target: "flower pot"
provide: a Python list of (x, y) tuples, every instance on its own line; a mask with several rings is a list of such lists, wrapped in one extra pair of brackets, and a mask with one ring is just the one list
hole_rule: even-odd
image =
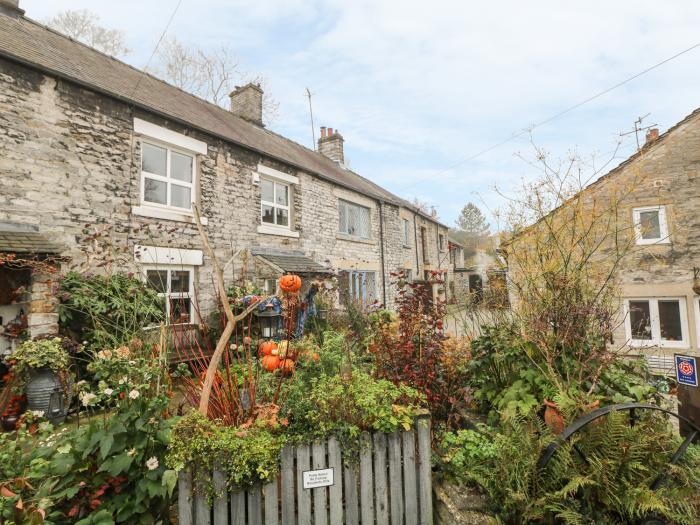
[(17, 423), (20, 417), (18, 414), (11, 414), (13, 415), (8, 415), (0, 417), (0, 422), (3, 430), (8, 432), (16, 430)]
[(45, 418), (54, 424), (61, 423), (66, 417), (72, 395), (72, 386), (68, 378), (64, 381), (53, 371), (48, 366), (37, 369), (30, 370), (29, 377), (25, 389), (25, 393), (29, 410), (38, 411), (43, 412)]
[(566, 425), (563, 416), (560, 411), (558, 405), (545, 399), (544, 402), (546, 406), (544, 417), (545, 422), (551, 430), (558, 434), (562, 432)]

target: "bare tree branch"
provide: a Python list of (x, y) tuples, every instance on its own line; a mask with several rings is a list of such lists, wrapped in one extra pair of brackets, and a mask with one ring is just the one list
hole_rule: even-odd
[(130, 49), (126, 46), (124, 31), (106, 28), (98, 24), (100, 20), (98, 15), (85, 9), (82, 10), (67, 10), (60, 12), (52, 18), (46, 21), (46, 25), (74, 39), (84, 43), (104, 53), (117, 57), (123, 56), (129, 53)]

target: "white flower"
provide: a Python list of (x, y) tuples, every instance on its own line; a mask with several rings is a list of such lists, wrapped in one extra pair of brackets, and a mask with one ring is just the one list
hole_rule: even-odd
[(91, 403), (95, 400), (97, 396), (94, 394), (89, 392), (85, 392), (81, 394), (80, 399), (82, 403), (85, 407), (90, 406)]
[(125, 376), (123, 377), (119, 380), (119, 384), (122, 385), (126, 383), (127, 379), (127, 377)]
[(131, 448), (127, 453), (127, 455), (131, 457), (135, 456), (137, 452), (135, 448)]
[(44, 411), (36, 410), (29, 411), (34, 417), (39, 418), (43, 417), (44, 415)]
[(84, 380), (79, 380), (81, 381), (78, 381), (77, 385), (79, 386), (84, 384), (88, 381)]
[(155, 470), (159, 465), (158, 459), (155, 457), (151, 457), (146, 461), (146, 465), (149, 470)]
[(133, 390), (131, 390), (128, 395), (130, 399), (134, 399), (133, 400), (137, 399), (140, 395), (139, 391), (135, 389)]
[(111, 396), (114, 391), (110, 388), (105, 388), (103, 391), (104, 394), (108, 396)]

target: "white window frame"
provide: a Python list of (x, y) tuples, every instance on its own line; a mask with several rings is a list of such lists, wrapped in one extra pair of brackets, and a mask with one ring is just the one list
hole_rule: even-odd
[[(338, 203), (339, 233), (352, 237), (365, 240), (370, 240), (372, 237), (372, 208), (344, 199), (339, 199)], [(367, 212), (367, 218), (368, 230), (366, 236), (356, 233), (350, 233), (347, 222), (349, 215), (348, 211), (349, 207), (361, 208)], [(343, 230), (343, 225), (340, 220), (340, 210), (341, 206), (346, 206), (345, 219), (346, 219), (345, 230)]]
[[(197, 202), (197, 156), (195, 152), (169, 144), (165, 142), (148, 137), (144, 137), (141, 141), (141, 182), (140, 201), (142, 206), (152, 208), (174, 211), (188, 215), (193, 215), (192, 203)], [(166, 176), (156, 174), (143, 170), (143, 144), (148, 144), (152, 146), (162, 148), (166, 150)], [(192, 158), (192, 173), (191, 182), (183, 181), (171, 178), (171, 157), (172, 151)], [(162, 204), (145, 200), (145, 179), (148, 178), (166, 183), (166, 190), (167, 204)], [(171, 205), (171, 192), (173, 184), (179, 186), (190, 188), (190, 208), (185, 208)]]
[[(143, 278), (146, 283), (148, 283), (148, 278), (147, 273), (149, 270), (160, 271), (167, 271), (166, 284), (166, 293), (159, 292), (159, 296), (165, 298), (165, 312), (166, 316), (165, 321), (167, 325), (190, 324), (194, 324), (194, 279), (195, 275), (194, 270), (194, 266), (165, 264), (147, 264), (142, 266)], [(184, 298), (190, 299), (189, 323), (171, 323), (171, 300), (185, 299)], [(171, 271), (187, 271), (189, 274), (189, 288), (188, 292), (171, 292)]]
[[(670, 238), (668, 230), (668, 226), (666, 216), (666, 207), (663, 205), (639, 207), (633, 209), (633, 220), (636, 240), (636, 244), (641, 245), (666, 244), (670, 243)], [(655, 211), (658, 213), (660, 236), (661, 237), (649, 239), (644, 239), (642, 234), (641, 221), (641, 213)]]
[(262, 288), (264, 292), (268, 295), (273, 295), (277, 292), (278, 284), (279, 279), (275, 278), (263, 278), (263, 284)]
[(696, 332), (696, 343), (695, 347), (700, 349), (700, 296), (693, 296), (693, 304), (694, 312), (693, 316), (695, 324)]
[[(264, 180), (273, 184), (273, 200), (276, 202), (271, 202), (263, 200), (262, 195), (262, 189), (260, 193), (261, 198), (260, 211), (260, 222), (261, 226), (286, 230), (292, 230), (293, 215), (292, 210), (293, 195), (292, 193), (293, 189), (292, 184), (272, 177), (261, 177), (261, 187), (263, 179)], [(287, 205), (281, 205), (276, 203), (277, 189), (278, 186), (284, 186), (287, 190)], [(273, 218), (275, 222), (269, 223), (263, 221), (263, 206), (268, 205), (273, 208)], [(287, 211), (288, 223), (287, 225), (280, 225), (276, 223), (277, 217), (276, 209), (282, 209)]]
[[(674, 348), (690, 348), (688, 325), (688, 319), (686, 301), (685, 297), (632, 297), (624, 299), (625, 328), (627, 340), (629, 346), (638, 348), (649, 347)], [(658, 301), (678, 301), (679, 305), (681, 324), (681, 329), (683, 337), (680, 341), (661, 340), (661, 335), (658, 305)], [(648, 301), (649, 305), (652, 336), (650, 340), (642, 340), (632, 339), (632, 331), (629, 301)]]

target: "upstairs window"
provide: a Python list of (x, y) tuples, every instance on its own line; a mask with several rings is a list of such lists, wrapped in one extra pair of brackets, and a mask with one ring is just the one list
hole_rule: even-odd
[(405, 219), (402, 219), (403, 231), (403, 242), (404, 246), (410, 246), (410, 224), (409, 220)]
[(627, 337), (631, 346), (654, 346), (684, 348), (689, 346), (685, 299), (681, 298), (646, 298), (644, 299), (626, 299), (625, 304), (625, 318)]
[(149, 142), (143, 142), (141, 160), (142, 202), (150, 206), (173, 208), (181, 210), (191, 210), (194, 197), (195, 171), (195, 160), (194, 156), (183, 151)]
[(634, 223), (636, 240), (637, 244), (657, 244), (670, 242), (666, 218), (665, 206), (653, 206), (633, 209), (633, 219)]
[(263, 224), (275, 225), (280, 227), (289, 228), (290, 224), (290, 185), (278, 181), (262, 178), (260, 179), (261, 197), (261, 219)]
[(438, 236), (439, 244), (439, 250), (444, 252), (445, 248), (444, 236), (443, 234), (439, 234)]
[(370, 208), (346, 201), (340, 199), (339, 204), (339, 232), (364, 239), (369, 239), (371, 230)]

